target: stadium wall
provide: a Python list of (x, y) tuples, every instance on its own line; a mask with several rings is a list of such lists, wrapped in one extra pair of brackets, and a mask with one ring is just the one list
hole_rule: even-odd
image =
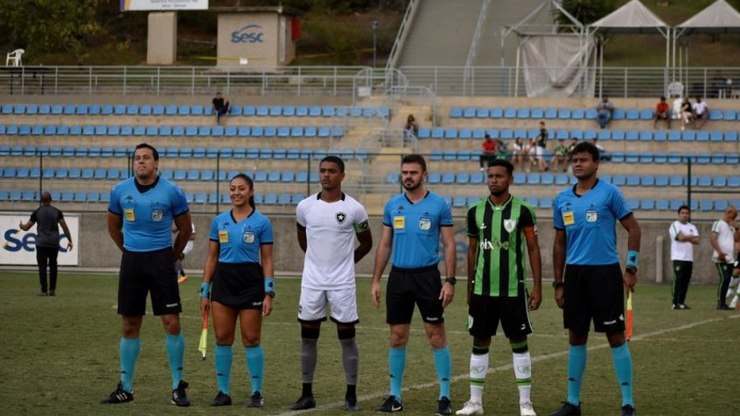
[[(107, 234), (106, 214), (96, 213), (80, 215), (80, 240), (76, 247), (79, 251), (81, 268), (108, 268), (115, 269), (119, 266), (120, 255)], [(657, 238), (662, 236), (663, 262), (663, 281), (673, 281), (667, 230), (673, 218), (662, 221), (641, 221), (642, 243), (639, 279), (643, 281), (656, 282), (656, 265), (655, 265)], [(274, 227), (275, 245), (275, 264), (276, 276), (299, 275), (303, 265), (303, 254), (298, 246), (296, 238), (295, 216), (270, 216)], [(711, 247), (708, 239), (712, 221), (696, 222), (703, 242), (695, 249), (694, 283), (716, 283), (716, 271), (711, 262)], [(212, 216), (194, 215), (193, 220), (196, 226), (197, 234), (194, 252), (185, 260), (185, 267), (195, 273), (200, 273), (207, 252), (208, 232)], [(543, 279), (552, 280), (552, 246), (554, 233), (551, 219), (543, 219), (538, 224), (540, 246), (543, 256)], [(455, 234), (458, 254), (457, 265), (457, 276), (466, 276), (465, 258), (468, 240), (465, 231), (465, 218), (458, 216), (455, 220)], [(357, 266), (358, 274), (366, 275), (372, 274), (375, 248)], [(370, 219), (373, 233), (375, 247), (380, 237), (382, 218), (373, 215)], [(620, 258), (625, 256), (627, 234), (620, 226), (618, 231)]]

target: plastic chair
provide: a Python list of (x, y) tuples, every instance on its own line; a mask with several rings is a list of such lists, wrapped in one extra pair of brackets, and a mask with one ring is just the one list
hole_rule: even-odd
[(6, 62), (5, 66), (19, 67), (22, 66), (22, 55), (26, 52), (22, 49), (18, 49), (6, 54)]

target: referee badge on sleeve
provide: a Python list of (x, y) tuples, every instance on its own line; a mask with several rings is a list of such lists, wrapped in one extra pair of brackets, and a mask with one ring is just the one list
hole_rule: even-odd
[(571, 211), (567, 211), (562, 213), (564, 225), (568, 226), (569, 225), (573, 225), (575, 221), (574, 220), (574, 213)]
[(228, 243), (229, 241), (228, 230), (219, 230), (218, 234), (219, 238), (219, 243), (224, 244)]

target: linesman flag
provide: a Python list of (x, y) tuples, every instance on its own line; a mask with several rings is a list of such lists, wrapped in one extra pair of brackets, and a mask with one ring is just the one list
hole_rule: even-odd
[(207, 346), (208, 325), (209, 327), (208, 318), (208, 309), (204, 309), (202, 316), (202, 329), (200, 338), (199, 342), (198, 351), (200, 351), (202, 355), (202, 360), (206, 360)]
[(634, 319), (632, 301), (632, 291), (628, 289), (627, 292), (627, 298), (626, 321), (626, 331), (625, 335), (628, 342), (632, 337), (634, 326)]

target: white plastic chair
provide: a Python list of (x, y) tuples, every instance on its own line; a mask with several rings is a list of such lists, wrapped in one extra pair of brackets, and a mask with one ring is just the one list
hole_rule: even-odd
[(22, 55), (26, 52), (22, 49), (16, 49), (6, 55), (6, 66), (11, 66), (15, 67), (22, 66)]
[(677, 81), (675, 81), (670, 83), (667, 87), (667, 91), (666, 91), (669, 98), (682, 97), (684, 92), (684, 88), (683, 84)]

